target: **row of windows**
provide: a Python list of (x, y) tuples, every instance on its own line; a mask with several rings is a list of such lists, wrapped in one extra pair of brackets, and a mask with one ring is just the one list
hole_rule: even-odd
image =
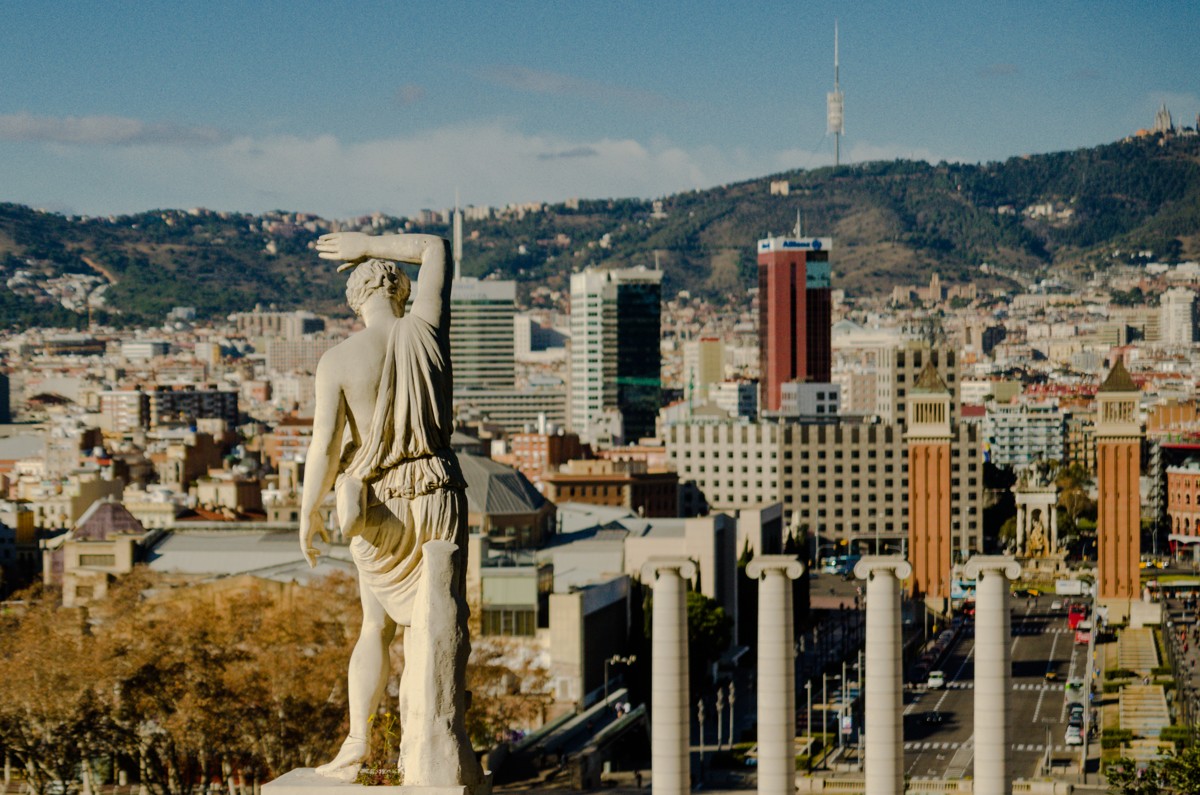
[(519, 607), (484, 607), (481, 619), (481, 630), (483, 635), (500, 636), (532, 636), (536, 634), (536, 613), (533, 608)]
[[(703, 477), (710, 474), (715, 477), (734, 474), (735, 470), (715, 466), (711, 468), (701, 465), (692, 466), (685, 463), (680, 469), (682, 474)], [(747, 466), (742, 466), (739, 474), (777, 475), (777, 467), (756, 467), (752, 470)], [(800, 475), (820, 474), (843, 475), (843, 466), (835, 465), (831, 471), (810, 472), (809, 467), (801, 467)], [(893, 474), (897, 469), (891, 464), (882, 466), (882, 474)], [(873, 464), (866, 468), (866, 475), (880, 474), (879, 468)], [(979, 480), (975, 477), (967, 477), (966, 482), (969, 487), (977, 487)], [(860, 465), (851, 465), (849, 474), (862, 474)], [(951, 487), (958, 487), (963, 479), (959, 477), (951, 477)], [(782, 471), (785, 476), (794, 475), (793, 467), (785, 466)], [(803, 480), (799, 482), (801, 488), (807, 489), (809, 481)], [(827, 481), (819, 479), (817, 488), (824, 488)], [(835, 480), (835, 488), (840, 488), (841, 480)], [(785, 488), (790, 488), (791, 481), (785, 481)], [(889, 478), (885, 482), (889, 487), (893, 482)], [(859, 481), (853, 479), (852, 484), (856, 487)], [(903, 478), (901, 482), (907, 486), (907, 478)], [(761, 487), (762, 481), (758, 481)]]
[(555, 487), (559, 498), (579, 496), (602, 496), (620, 499), (625, 488), (620, 485), (609, 486), (565, 485), (560, 485)]

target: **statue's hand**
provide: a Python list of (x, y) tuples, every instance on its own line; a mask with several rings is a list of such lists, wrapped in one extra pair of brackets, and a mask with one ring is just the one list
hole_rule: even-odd
[(322, 235), (316, 242), (316, 248), (321, 258), (344, 261), (337, 269), (340, 272), (355, 265), (361, 260), (369, 256), (369, 249), (370, 239), (368, 235), (357, 232), (341, 232)]
[(315, 567), (321, 552), (314, 545), (317, 536), (326, 543), (330, 543), (330, 538), (328, 533), (320, 522), (320, 516), (302, 518), (300, 530), (300, 546), (304, 557), (311, 567)]

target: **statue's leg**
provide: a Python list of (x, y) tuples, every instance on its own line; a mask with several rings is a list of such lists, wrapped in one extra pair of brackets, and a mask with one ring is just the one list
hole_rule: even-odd
[(465, 507), (460, 491), (441, 490), (413, 500), (414, 525), (422, 538), (422, 573), (413, 604), (411, 626), (405, 631), (405, 661), (402, 720), (406, 722), (401, 744), (401, 757), (405, 784), (416, 786), (475, 786), (484, 782), (484, 774), (475, 756), (465, 726), (466, 699), (465, 672), (470, 651), (466, 623), (466, 603), (459, 584), (463, 571), (465, 544), (458, 546), (454, 543), (461, 527), (459, 507)]
[(363, 611), (363, 621), (361, 631), (350, 660), (348, 675), (348, 695), (350, 719), (350, 732), (334, 760), (316, 769), (318, 773), (352, 782), (369, 752), (369, 721), (385, 691), (391, 669), (388, 650), (396, 632), (397, 625), (364, 582), (360, 580), (360, 594)]

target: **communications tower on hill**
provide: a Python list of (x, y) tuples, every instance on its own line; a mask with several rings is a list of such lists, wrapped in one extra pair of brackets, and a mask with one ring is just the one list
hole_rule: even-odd
[(840, 138), (844, 133), (844, 116), (843, 112), (844, 98), (839, 83), (838, 34), (837, 23), (835, 19), (835, 34), (834, 67), (835, 74), (834, 89), (827, 94), (827, 134), (835, 135), (835, 166), (840, 165)]

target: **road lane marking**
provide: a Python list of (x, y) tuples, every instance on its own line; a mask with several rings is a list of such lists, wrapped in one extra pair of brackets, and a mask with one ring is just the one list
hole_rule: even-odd
[[(1050, 672), (1054, 667), (1055, 653), (1059, 638), (1057, 634), (1053, 638), (1052, 646), (1048, 657), (1046, 671)], [(1042, 688), (1039, 693), (1032, 722), (1037, 723), (1039, 719), (1040, 713), (1047, 690)]]

